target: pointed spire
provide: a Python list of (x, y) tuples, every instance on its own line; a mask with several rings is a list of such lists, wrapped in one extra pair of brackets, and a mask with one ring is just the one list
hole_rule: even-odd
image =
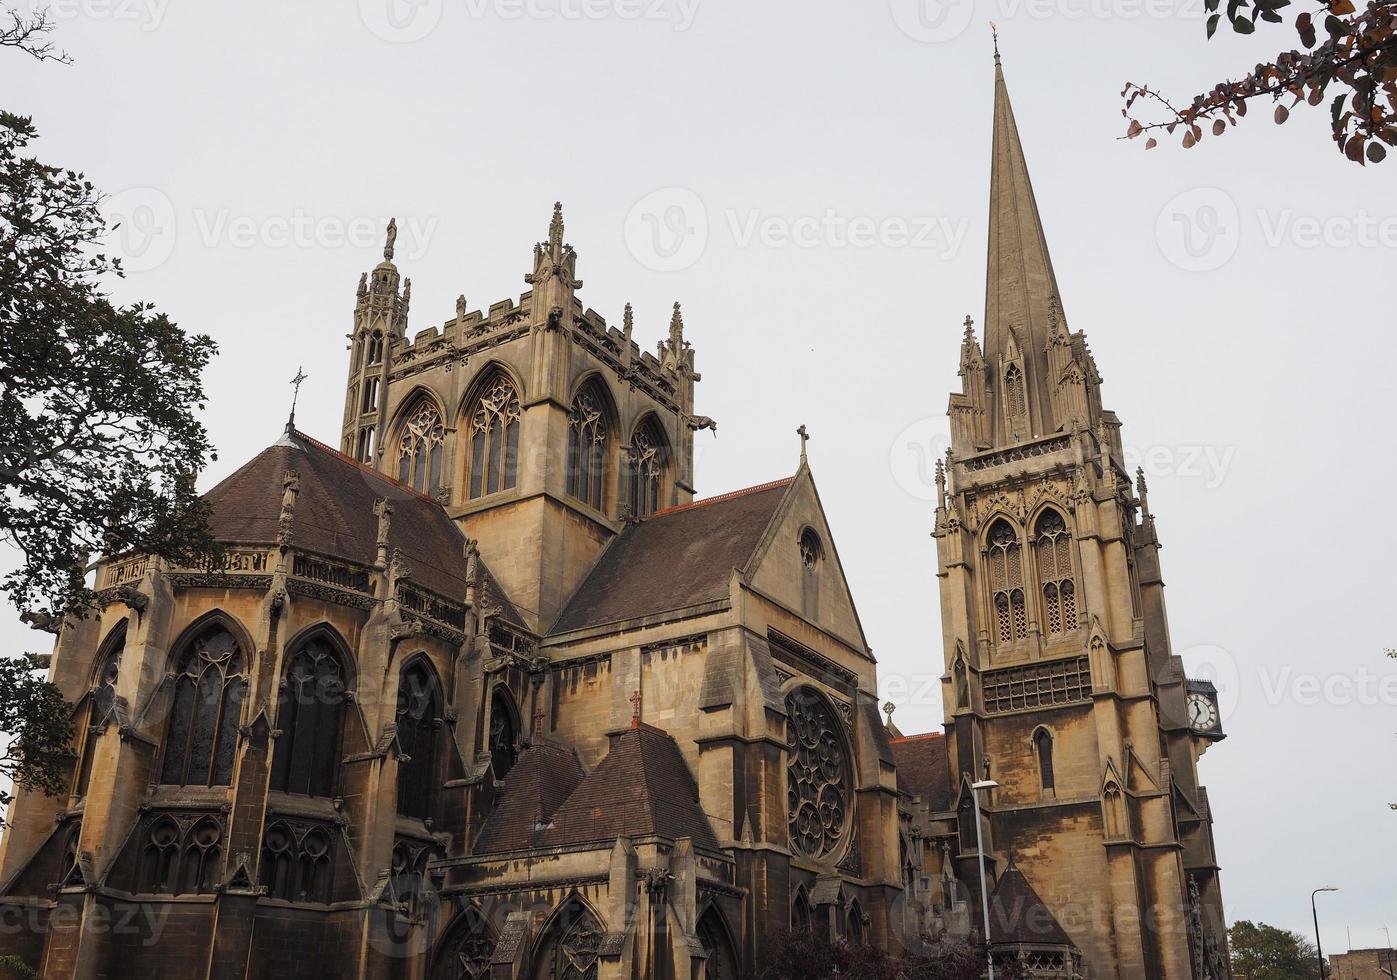
[(995, 366), (1016, 340), (1025, 358), (1037, 434), (1053, 430), (1045, 352), (1054, 305), (1059, 292), (1000, 61), (995, 35), (995, 87), (987, 271), (984, 357)]

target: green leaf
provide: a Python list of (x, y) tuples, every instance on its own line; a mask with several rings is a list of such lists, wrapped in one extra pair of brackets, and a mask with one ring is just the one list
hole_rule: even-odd
[(1254, 32), (1255, 27), (1253, 22), (1240, 17), (1233, 20), (1232, 24), (1235, 32), (1240, 34), (1249, 35)]
[(1214, 35), (1221, 18), (1221, 14), (1213, 14), (1208, 18), (1207, 25), (1207, 36), (1210, 40)]

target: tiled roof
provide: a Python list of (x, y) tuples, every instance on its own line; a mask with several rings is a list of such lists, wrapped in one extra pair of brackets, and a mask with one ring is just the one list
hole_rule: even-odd
[(519, 850), (543, 845), (548, 833), (539, 826), (547, 826), (551, 817), (583, 780), (584, 773), (580, 762), (571, 750), (547, 741), (537, 741), (520, 755), (505, 781), (504, 789), (481, 830), (474, 847), (476, 854)]
[(920, 799), (934, 812), (952, 809), (952, 783), (945, 736), (939, 732), (890, 739), (897, 772), (898, 790)]
[[(458, 600), (464, 597), (465, 579), (464, 536), (439, 503), (295, 430), (286, 434), (204, 495), (212, 509), (211, 528), (221, 542), (270, 544), (276, 541), (286, 472), (294, 469), (299, 475), (299, 489), (292, 521), (290, 546), (371, 567), (376, 560), (377, 520), (372, 509), (377, 498), (389, 498), (393, 508), (388, 541), (390, 550), (401, 549), (411, 571), (411, 580), (441, 595)], [(505, 609), (504, 616), (517, 623), (521, 621), (488, 570), (483, 570), (482, 585)]]
[(999, 879), (990, 900), (990, 931), (992, 944), (1005, 944), (1075, 946), (1071, 939), (1020, 871), (1011, 861)]
[[(482, 831), (474, 850), (481, 854), (526, 849), (612, 841), (619, 837), (635, 838), (658, 834), (672, 839), (691, 838), (698, 845), (717, 849), (718, 840), (700, 806), (698, 788), (674, 739), (666, 732), (641, 723), (614, 737), (609, 753), (584, 779), (572, 753), (557, 747), (532, 748), (523, 753), (507, 779), (505, 790)], [(536, 829), (541, 823), (553, 825), (543, 830)]]
[(794, 478), (790, 478), (661, 511), (639, 523), (628, 527), (610, 543), (561, 614), (550, 632), (559, 633), (653, 615), (727, 597), (731, 572), (746, 565)]
[(614, 738), (609, 752), (556, 813), (550, 843), (569, 844), (659, 834), (674, 839), (689, 837), (697, 844), (715, 849), (719, 843), (700, 805), (698, 788), (674, 739), (665, 731), (640, 723)]

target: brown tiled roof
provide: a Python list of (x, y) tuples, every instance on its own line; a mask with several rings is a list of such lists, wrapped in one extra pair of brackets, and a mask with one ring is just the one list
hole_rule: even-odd
[(674, 839), (689, 837), (698, 845), (716, 849), (719, 843), (700, 805), (698, 789), (675, 740), (665, 731), (639, 723), (614, 738), (609, 753), (581, 783), (554, 816), (555, 829), (546, 837), (551, 844), (575, 844), (659, 834)]
[(480, 832), (474, 848), (475, 853), (496, 853), (544, 846), (547, 832), (541, 829), (584, 779), (584, 773), (580, 762), (571, 750), (547, 741), (536, 741), (534, 745), (524, 751), (510, 771), (501, 794)]
[(1071, 939), (1020, 871), (1011, 861), (999, 879), (990, 900), (990, 936), (993, 944), (1011, 944), (1075, 946)]
[[(291, 547), (371, 566), (376, 559), (377, 521), (372, 509), (377, 498), (387, 497), (393, 505), (388, 547), (401, 550), (412, 572), (411, 579), (434, 592), (458, 600), (464, 597), (465, 581), (464, 536), (439, 503), (297, 431), (286, 434), (204, 495), (212, 508), (211, 526), (218, 541), (267, 544), (276, 542), (285, 471), (296, 469), (300, 479), (291, 532)], [(505, 607), (510, 606), (486, 570), (483, 580)], [(504, 614), (518, 623), (518, 613), (509, 607)]]
[(897, 772), (897, 783), (900, 791), (919, 798), (935, 812), (952, 809), (952, 783), (945, 736), (939, 732), (890, 739)]
[(627, 527), (611, 542), (555, 622), (551, 632), (558, 633), (628, 620), (726, 598), (731, 572), (746, 565), (794, 478), (790, 478), (661, 511), (640, 523)]

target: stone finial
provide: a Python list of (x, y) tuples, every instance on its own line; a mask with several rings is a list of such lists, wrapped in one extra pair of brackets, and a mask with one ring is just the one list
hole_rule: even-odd
[(673, 305), (672, 315), (669, 328), (670, 334), (670, 347), (676, 354), (682, 350), (684, 342), (683, 337), (683, 330), (684, 326), (680, 303), (676, 301)]
[(467, 299), (465, 295), (461, 293), (456, 300), (456, 315), (458, 320), (464, 320), (467, 312)]
[(639, 689), (635, 689), (629, 699), (633, 708), (633, 712), (631, 722), (631, 728), (637, 728), (641, 723), (643, 698)]
[(412, 289), (412, 279), (407, 277), (404, 281), (402, 296), (402, 301), (405, 310), (410, 305)]
[(534, 720), (533, 735), (535, 739), (541, 738), (543, 734), (543, 729), (545, 718), (545, 713), (541, 710), (537, 710), (534, 715)]
[(1148, 490), (1143, 467), (1137, 467), (1136, 475), (1137, 491), (1141, 504), (1142, 515), (1149, 516), (1150, 512), (1148, 502)]
[(561, 250), (563, 244), (564, 230), (562, 207), (560, 202), (555, 202), (552, 217), (549, 228), (549, 243), (555, 253)]
[(395, 245), (398, 232), (397, 230), (396, 217), (390, 219), (386, 231), (385, 243), (383, 253), (384, 260), (388, 262), (392, 262), (395, 254)]
[(803, 466), (808, 462), (808, 455), (807, 450), (808, 446), (808, 442), (811, 437), (805, 424), (801, 424), (796, 431), (800, 439), (800, 461)]
[(937, 503), (940, 507), (944, 502), (946, 494), (946, 482), (945, 465), (942, 459), (938, 458), (935, 465), (935, 480), (937, 491)]
[(882, 710), (886, 717), (886, 727), (892, 727), (892, 717), (896, 709), (896, 705), (890, 699), (882, 706)]
[(360, 297), (367, 295), (368, 289), (368, 276), (367, 271), (361, 274), (361, 277), (357, 289), (357, 295)]

